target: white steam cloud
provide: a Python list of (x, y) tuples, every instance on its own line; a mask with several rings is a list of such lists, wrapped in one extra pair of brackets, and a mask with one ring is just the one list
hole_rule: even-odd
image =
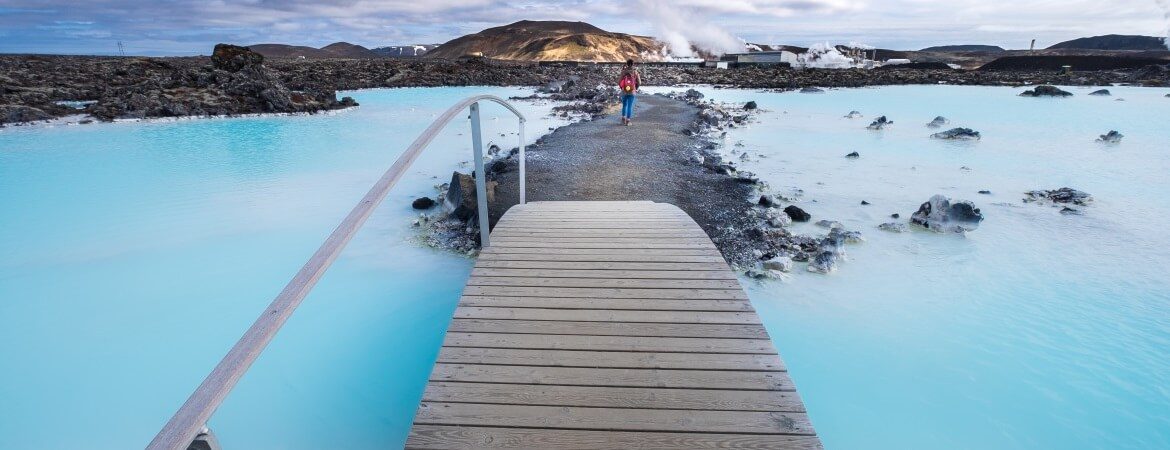
[(658, 38), (667, 44), (670, 54), (677, 57), (695, 57), (692, 46), (702, 51), (719, 54), (745, 51), (745, 42), (713, 24), (704, 20), (694, 11), (663, 0), (639, 0), (640, 10), (653, 25)]
[(1164, 18), (1167, 23), (1167, 35), (1163, 42), (1170, 50), (1170, 0), (1155, 0), (1156, 3), (1163, 9), (1164, 13)]

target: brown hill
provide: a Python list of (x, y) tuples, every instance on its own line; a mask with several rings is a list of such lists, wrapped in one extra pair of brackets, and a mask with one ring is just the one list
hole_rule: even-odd
[(260, 44), (248, 46), (248, 48), (269, 58), (292, 58), (303, 57), (309, 59), (326, 59), (330, 58), (355, 59), (378, 58), (382, 56), (375, 52), (362, 46), (343, 42), (337, 42), (321, 48), (280, 44)]
[(425, 57), (434, 58), (455, 59), (472, 55), (505, 60), (542, 61), (580, 61), (617, 62), (631, 58), (643, 60), (659, 58), (664, 44), (649, 37), (609, 32), (583, 22), (551, 21), (521, 21), (508, 25), (487, 29), (477, 33), (460, 37), (443, 44), (427, 53)]

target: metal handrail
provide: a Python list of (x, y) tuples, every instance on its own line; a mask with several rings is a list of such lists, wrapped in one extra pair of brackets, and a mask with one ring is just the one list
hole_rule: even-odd
[(210, 373), (148, 445), (147, 450), (185, 450), (200, 433), (207, 434), (206, 423), (230, 392), (364, 223), (417, 158), (443, 128), (463, 110), (470, 107), (473, 152), (475, 158), (477, 203), (482, 246), (487, 247), (489, 243), (486, 185), (479, 112), (479, 101), (489, 101), (501, 104), (519, 118), (519, 174), (520, 204), (526, 203), (525, 190), (524, 125), (526, 120), (521, 112), (501, 98), (489, 95), (477, 95), (461, 101), (444, 112), (418, 137), (382, 176), (352, 210)]

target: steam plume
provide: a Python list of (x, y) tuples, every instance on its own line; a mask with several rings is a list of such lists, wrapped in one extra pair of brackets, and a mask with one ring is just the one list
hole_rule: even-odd
[(724, 30), (700, 18), (696, 12), (672, 4), (664, 0), (639, 0), (640, 9), (653, 25), (658, 38), (667, 44), (672, 55), (680, 57), (694, 57), (693, 46), (702, 51), (718, 54), (744, 51), (745, 43)]
[(1170, 50), (1170, 0), (1155, 0), (1156, 3), (1163, 9), (1164, 13), (1164, 18), (1167, 23), (1167, 35), (1163, 42)]

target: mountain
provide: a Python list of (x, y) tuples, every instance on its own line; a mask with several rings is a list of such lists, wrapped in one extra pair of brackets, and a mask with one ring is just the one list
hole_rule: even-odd
[(946, 45), (942, 46), (935, 46), (922, 49), (919, 51), (926, 52), (1002, 52), (1007, 51), (1003, 48), (998, 46), (984, 45)]
[(1159, 37), (1132, 35), (1105, 35), (1101, 36), (1082, 38), (1062, 42), (1047, 48), (1052, 49), (1082, 49), (1105, 50), (1167, 50), (1165, 38)]
[(427, 53), (426, 57), (435, 58), (455, 59), (471, 55), (480, 55), (493, 59), (535, 61), (586, 61), (609, 62), (623, 61), (629, 58), (644, 59), (648, 56), (660, 57), (664, 44), (649, 37), (609, 32), (583, 22), (553, 21), (529, 21), (525, 20), (460, 37), (443, 44)]
[(424, 56), (428, 52), (439, 46), (436, 44), (426, 44), (423, 45), (389, 46), (375, 48), (371, 51), (385, 57), (399, 57), (403, 58), (418, 57)]
[(378, 58), (383, 56), (363, 46), (342, 42), (337, 42), (318, 49), (312, 47), (281, 44), (260, 44), (248, 46), (248, 48), (266, 57), (275, 58), (291, 58), (302, 57), (310, 59), (326, 59), (330, 58), (351, 59), (359, 59)]

